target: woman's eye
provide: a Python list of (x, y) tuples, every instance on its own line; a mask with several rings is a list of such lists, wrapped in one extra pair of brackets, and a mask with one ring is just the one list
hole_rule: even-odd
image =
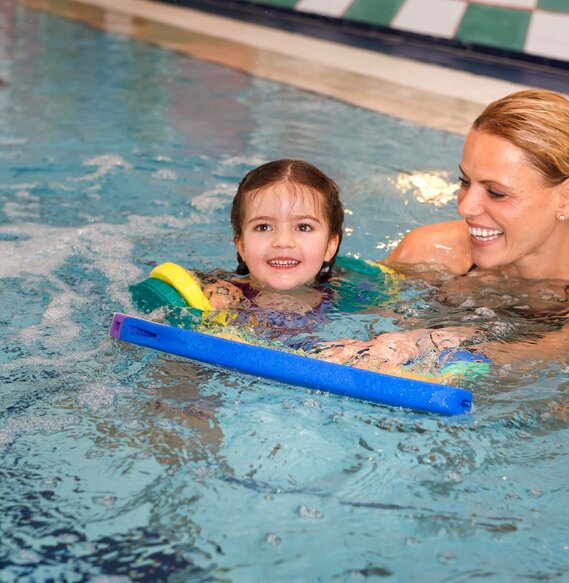
[(460, 185), (460, 186), (464, 188), (469, 186), (469, 182), (466, 178), (462, 176), (458, 176), (457, 179)]
[(304, 223), (298, 225), (297, 229), (302, 232), (309, 232), (313, 230), (313, 228), (311, 225)]
[(492, 189), (487, 189), (488, 194), (490, 198), (495, 199), (501, 199), (505, 197), (506, 195), (503, 193), (491, 190)]
[(253, 229), (254, 231), (265, 232), (270, 230), (270, 225), (264, 223), (262, 224), (258, 224), (253, 227)]

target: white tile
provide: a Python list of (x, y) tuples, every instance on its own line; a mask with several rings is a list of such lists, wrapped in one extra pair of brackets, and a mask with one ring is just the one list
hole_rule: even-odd
[(525, 44), (525, 52), (532, 54), (569, 61), (569, 14), (543, 12), (538, 10), (532, 15)]
[(447, 0), (406, 0), (397, 13), (391, 24), (392, 28), (446, 38), (454, 37), (467, 6), (467, 1)]
[(474, 0), (470, 3), (475, 4), (484, 4), (504, 8), (532, 9), (536, 7), (538, 0)]
[(353, 0), (300, 0), (295, 7), (296, 10), (320, 14), (327, 15), (325, 16), (339, 17), (343, 16), (348, 7), (353, 3)]

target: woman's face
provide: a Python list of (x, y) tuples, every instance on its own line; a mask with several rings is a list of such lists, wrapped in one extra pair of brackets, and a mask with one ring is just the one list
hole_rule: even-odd
[(558, 274), (558, 252), (562, 237), (567, 237), (566, 225), (557, 221), (563, 185), (551, 187), (547, 185), (541, 173), (531, 166), (524, 151), (506, 140), (477, 130), (471, 130), (465, 142), (460, 169), (460, 189), (458, 195), (458, 212), (468, 223), (473, 262), (482, 267), (507, 266), (512, 275), (531, 278), (554, 277)]
[(338, 247), (338, 236), (330, 237), (326, 218), (317, 202), (318, 194), (305, 187), (296, 186), (294, 191), (286, 184), (278, 183), (257, 193), (250, 193), (241, 236), (236, 237), (235, 242), (238, 251), (248, 267), (253, 279), (278, 290), (290, 290), (308, 283), (312, 283), (320, 270), (324, 261), (329, 261), (334, 255)]

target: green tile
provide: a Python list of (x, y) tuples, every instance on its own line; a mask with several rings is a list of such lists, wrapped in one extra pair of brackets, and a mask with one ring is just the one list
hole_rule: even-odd
[(294, 8), (299, 0), (249, 0), (252, 2), (250, 3), (259, 4), (273, 6), (289, 8)]
[(483, 5), (470, 4), (465, 13), (456, 36), (459, 41), (489, 45), (495, 47), (519, 51), (523, 50), (531, 13), (529, 11), (495, 7)]
[(569, 0), (538, 0), (538, 8), (546, 10), (561, 12), (565, 12), (569, 13)]
[(362, 21), (367, 23), (385, 26), (389, 26), (395, 15), (405, 0), (354, 0), (351, 5), (344, 14), (344, 18), (356, 21)]

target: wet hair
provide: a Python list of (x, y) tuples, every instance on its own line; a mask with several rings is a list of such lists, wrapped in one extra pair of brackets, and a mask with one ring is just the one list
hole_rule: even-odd
[(545, 90), (532, 89), (513, 93), (489, 104), (474, 122), (472, 128), (504, 139), (524, 150), (530, 164), (542, 174), (547, 184), (554, 187), (569, 178), (569, 100), (557, 93)]
[[(241, 181), (233, 201), (231, 212), (231, 221), (235, 237), (241, 236), (251, 193), (255, 195), (267, 188), (280, 183), (288, 184), (292, 187), (297, 186), (303, 186), (309, 189), (316, 197), (325, 218), (329, 237), (338, 236), (338, 249), (330, 261), (325, 261), (315, 279), (317, 283), (325, 282), (330, 276), (342, 238), (344, 214), (344, 209), (339, 197), (339, 189), (335, 182), (315, 166), (303, 160), (282, 159), (266, 163), (248, 172)], [(238, 267), (236, 273), (240, 275), (245, 275), (249, 273), (248, 267), (237, 252)]]

